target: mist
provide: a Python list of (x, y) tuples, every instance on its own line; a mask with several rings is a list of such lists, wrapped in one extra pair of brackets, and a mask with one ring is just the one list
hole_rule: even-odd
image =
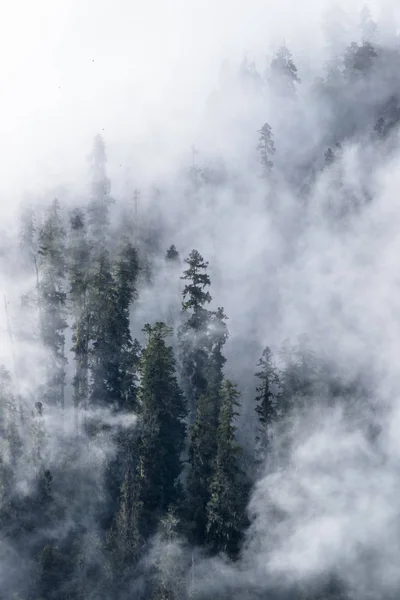
[[(397, 259), (400, 250), (398, 189), (400, 158), (399, 9), (393, 1), (370, 2), (362, 22), (364, 3), (266, 1), (168, 2), (48, 2), (9, 2), (0, 27), (0, 127), (4, 147), (0, 185), (0, 302), (0, 353), (1, 443), (0, 579), (4, 597), (24, 600), (130, 598), (173, 600), (188, 598), (358, 598), (397, 598), (400, 585), (399, 475), (399, 281)], [(224, 345), (220, 382), (234, 381), (240, 394), (234, 436), (241, 449), (237, 461), (245, 506), (238, 543), (233, 553), (194, 536), (190, 513), (193, 422), (200, 422), (201, 397), (184, 368), (187, 356), (203, 347), (211, 354)], [(182, 463), (176, 471), (169, 510), (162, 499), (152, 513), (153, 497), (140, 480), (158, 446), (150, 436), (164, 427), (154, 423), (153, 348), (165, 356), (171, 406), (185, 405), (172, 425)], [(206, 333), (189, 329), (182, 276), (194, 247), (207, 262), (211, 299)], [(273, 355), (271, 403), (276, 414), (261, 430), (256, 410), (258, 360), (267, 346)], [(285, 46), (296, 69), (288, 89), (273, 79), (272, 62)], [(227, 340), (213, 321), (219, 306), (226, 312)], [(263, 124), (272, 132), (265, 161), (259, 145)], [(62, 309), (54, 311), (51, 293), (60, 294)], [(167, 262), (165, 254), (173, 244), (180, 256)], [(80, 211), (85, 215), (87, 233), (80, 235)], [(53, 248), (52, 223), (61, 241)], [(80, 336), (88, 335), (86, 350), (79, 347)], [(112, 357), (102, 362), (102, 343)], [(112, 323), (104, 335), (101, 317)], [(102, 297), (101, 277), (110, 282)], [(357, 47), (370, 52), (360, 60)]]

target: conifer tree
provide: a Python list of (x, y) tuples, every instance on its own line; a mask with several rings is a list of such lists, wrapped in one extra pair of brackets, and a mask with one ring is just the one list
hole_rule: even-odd
[(65, 331), (67, 327), (66, 314), (66, 293), (64, 289), (66, 273), (66, 261), (65, 234), (59, 202), (55, 199), (51, 206), (46, 219), (39, 233), (39, 270), (40, 274), (39, 291), (39, 301), (41, 321), (41, 334), (42, 342), (47, 352), (45, 399), (48, 403), (64, 408), (65, 368), (66, 361), (65, 352)]
[(5, 531), (17, 525), (17, 515), (15, 511), (15, 506), (14, 497), (16, 480), (16, 470), (23, 451), (23, 445), (19, 429), (19, 416), (15, 396), (13, 392), (11, 374), (0, 364), (0, 529), (4, 535)]
[(108, 545), (111, 551), (111, 556), (113, 571), (116, 578), (120, 577), (123, 571), (133, 567), (139, 558), (142, 541), (142, 537), (139, 529), (141, 522), (143, 504), (139, 497), (140, 490), (136, 483), (133, 464), (129, 461), (123, 483), (121, 487), (120, 501), (118, 510), (116, 514), (114, 523), (109, 536)]
[(88, 374), (89, 360), (90, 323), (87, 308), (89, 283), (90, 251), (87, 236), (85, 218), (83, 211), (79, 209), (72, 214), (70, 223), (71, 229), (69, 244), (69, 258), (68, 265), (70, 288), (70, 297), (73, 320), (72, 328), (73, 332), (72, 340), (75, 363), (75, 375), (73, 381), (73, 400), (75, 409), (86, 408), (88, 400), (89, 390)]
[(257, 148), (258, 152), (259, 150), (260, 161), (262, 169), (262, 176), (267, 177), (273, 167), (273, 163), (271, 158), (275, 152), (275, 147), (271, 128), (269, 124), (265, 123), (261, 129), (257, 132), (260, 134), (259, 141)]
[(88, 311), (89, 309), (91, 347), (90, 352), (90, 367), (91, 381), (90, 398), (93, 405), (111, 406), (117, 409), (133, 410), (135, 403), (136, 387), (135, 389), (138, 344), (132, 341), (130, 332), (129, 313), (131, 305), (136, 296), (136, 283), (139, 269), (136, 252), (129, 242), (122, 247), (113, 272), (108, 253), (105, 249), (99, 256), (98, 268), (94, 272), (91, 278)]
[(189, 469), (187, 479), (188, 498), (187, 505), (187, 514), (194, 539), (200, 543), (204, 543), (206, 534), (206, 507), (210, 497), (210, 487), (213, 465), (217, 450), (217, 434), (223, 376), (223, 368), (225, 361), (222, 351), (228, 334), (225, 322), (226, 317), (221, 306), (214, 313), (203, 306), (211, 301), (211, 297), (206, 288), (211, 284), (206, 269), (208, 265), (195, 249), (186, 260), (189, 267), (184, 273), (183, 278), (188, 282), (183, 291), (183, 311), (190, 311), (188, 319), (181, 329), (181, 351), (184, 355), (182, 375), (191, 410), (191, 423), (188, 453)]
[(106, 166), (107, 160), (105, 144), (103, 138), (98, 134), (94, 139), (92, 152), (90, 157), (91, 161), (92, 174), (91, 197), (89, 202), (88, 209), (90, 239), (92, 244), (95, 257), (104, 249), (108, 238), (109, 216), (109, 207), (114, 201), (110, 195), (111, 185), (106, 173)]
[(284, 44), (278, 50), (275, 56), (271, 62), (269, 71), (267, 77), (277, 92), (289, 97), (294, 96), (296, 92), (296, 83), (300, 83), (301, 81), (298, 75), (297, 70), (290, 51)]
[(179, 258), (179, 253), (176, 248), (174, 244), (172, 244), (168, 249), (166, 254), (166, 258), (168, 261), (179, 262), (180, 256)]
[(181, 375), (185, 393), (188, 399), (190, 420), (193, 422), (196, 412), (196, 406), (200, 395), (205, 393), (207, 389), (207, 372), (211, 345), (208, 330), (212, 317), (212, 312), (204, 307), (211, 302), (211, 295), (207, 289), (210, 285), (210, 280), (207, 270), (208, 264), (197, 250), (193, 250), (185, 261), (188, 266), (181, 278), (187, 282), (182, 293), (183, 297), (182, 308), (183, 312), (189, 315), (179, 331), (182, 371)]
[(223, 309), (220, 306), (212, 316), (210, 337), (212, 342), (212, 347), (209, 358), (207, 376), (207, 390), (199, 396), (197, 406), (196, 419), (190, 430), (189, 447), (189, 470), (187, 479), (188, 501), (188, 516), (193, 537), (199, 543), (204, 543), (206, 538), (207, 514), (207, 507), (211, 494), (211, 483), (217, 451), (218, 430), (221, 405), (223, 377), (223, 367), (226, 361), (222, 353), (222, 349), (228, 335)]
[(238, 414), (237, 410), (239, 393), (235, 385), (227, 379), (223, 386), (217, 438), (217, 452), (213, 467), (213, 473), (210, 485), (210, 498), (207, 504), (207, 524), (206, 529), (208, 542), (214, 551), (223, 551), (233, 558), (237, 554), (245, 523), (246, 489), (245, 481), (238, 465), (238, 457), (241, 450), (235, 439), (236, 428), (234, 422)]
[(173, 332), (164, 323), (158, 322), (154, 326), (146, 325), (144, 329), (147, 336), (147, 343), (142, 356), (140, 368), (141, 377), (139, 398), (140, 404), (140, 433), (138, 447), (139, 460), (136, 483), (140, 491), (140, 500), (143, 506), (143, 526), (145, 531), (152, 531), (158, 519), (167, 512), (168, 508), (181, 502), (181, 487), (179, 479), (182, 469), (181, 455), (184, 448), (186, 427), (184, 422), (186, 410), (182, 394), (178, 386), (175, 371), (175, 363), (172, 348), (166, 345), (165, 338)]
[(256, 399), (256, 412), (258, 416), (260, 426), (257, 440), (259, 443), (259, 462), (264, 460), (270, 437), (271, 427), (276, 421), (280, 414), (280, 396), (281, 392), (280, 387), (279, 373), (273, 362), (273, 356), (269, 347), (266, 347), (261, 356), (256, 374), (260, 381), (259, 385), (256, 389), (257, 393)]
[(359, 80), (369, 74), (372, 69), (375, 60), (377, 56), (377, 53), (370, 41), (365, 41), (360, 45), (354, 42), (353, 41), (346, 50), (344, 58), (344, 74), (345, 78), (352, 82)]

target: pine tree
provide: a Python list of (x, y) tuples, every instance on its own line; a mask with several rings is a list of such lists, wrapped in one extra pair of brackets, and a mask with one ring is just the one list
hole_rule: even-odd
[(131, 305), (137, 296), (136, 285), (139, 270), (136, 250), (128, 243), (121, 248), (114, 270), (111, 266), (108, 251), (101, 252), (97, 268), (91, 276), (88, 306), (88, 317), (90, 321), (90, 373), (91, 379), (90, 400), (93, 405), (108, 406), (117, 409), (131, 410), (135, 407), (137, 354), (139, 350), (137, 342), (132, 342), (130, 331), (130, 320), (129, 313)]
[(270, 440), (271, 428), (279, 417), (281, 408), (280, 403), (280, 393), (281, 395), (279, 374), (277, 369), (273, 362), (273, 356), (269, 347), (266, 347), (261, 356), (258, 366), (259, 370), (254, 374), (260, 379), (260, 385), (256, 388), (257, 394), (256, 399), (256, 412), (258, 416), (260, 426), (257, 440), (259, 444), (258, 453), (258, 462), (264, 462), (265, 456)]
[(185, 261), (189, 266), (182, 277), (189, 282), (183, 290), (183, 311), (189, 311), (189, 317), (181, 329), (180, 335), (183, 358), (183, 370), (182, 375), (191, 411), (191, 426), (189, 440), (189, 469), (187, 479), (188, 498), (187, 507), (187, 514), (194, 540), (199, 543), (204, 543), (206, 534), (206, 507), (210, 497), (210, 484), (213, 466), (217, 450), (217, 432), (225, 358), (221, 352), (228, 335), (225, 321), (226, 317), (221, 306), (214, 313), (203, 306), (211, 301), (211, 296), (206, 289), (210, 284), (210, 279), (206, 271), (208, 265), (195, 249)]
[(188, 501), (188, 508), (187, 512), (194, 540), (202, 545), (206, 538), (206, 528), (207, 520), (206, 509), (211, 493), (210, 489), (214, 463), (217, 455), (217, 443), (223, 379), (223, 367), (226, 361), (222, 353), (222, 349), (228, 336), (227, 328), (225, 322), (226, 316), (220, 306), (212, 316), (212, 320), (210, 324), (210, 330), (211, 350), (208, 361), (207, 380), (207, 390), (200, 395), (197, 405), (196, 420), (190, 430), (189, 447), (189, 470), (187, 479)]
[(207, 372), (211, 347), (211, 342), (207, 332), (212, 318), (212, 312), (206, 309), (205, 305), (210, 304), (211, 296), (207, 289), (210, 285), (210, 280), (207, 270), (208, 265), (197, 250), (193, 250), (185, 261), (188, 266), (181, 278), (187, 282), (182, 293), (183, 297), (182, 308), (183, 312), (189, 316), (180, 329), (179, 333), (182, 370), (181, 375), (185, 393), (188, 399), (190, 420), (193, 422), (196, 412), (196, 406), (200, 395), (207, 391)]
[(166, 255), (166, 259), (170, 261), (177, 262), (179, 262), (180, 256), (179, 258), (179, 253), (176, 248), (175, 245), (172, 244), (168, 249)]
[(115, 521), (108, 539), (108, 545), (111, 551), (112, 566), (114, 574), (117, 579), (120, 577), (124, 570), (134, 567), (140, 556), (140, 552), (143, 541), (139, 529), (141, 522), (143, 504), (139, 498), (140, 489), (137, 485), (133, 467), (130, 460), (121, 489), (119, 508), (115, 517)]
[(297, 72), (297, 68), (294, 63), (291, 52), (286, 46), (281, 46), (271, 62), (269, 71), (267, 77), (277, 92), (290, 97), (295, 95), (296, 91), (296, 84), (301, 82)]
[(236, 409), (239, 405), (238, 399), (239, 393), (235, 385), (227, 379), (222, 388), (222, 400), (217, 438), (217, 453), (213, 467), (213, 473), (210, 486), (210, 497), (207, 507), (207, 541), (215, 552), (223, 551), (232, 557), (237, 555), (245, 523), (246, 487), (243, 475), (238, 465), (238, 457), (241, 451), (235, 440), (236, 429), (234, 422), (238, 414)]
[(180, 600), (186, 597), (185, 593), (186, 589), (186, 570), (187, 566), (185, 558), (184, 546), (178, 534), (179, 520), (173, 509), (170, 509), (165, 517), (160, 520), (160, 530), (155, 541), (155, 547), (151, 556), (156, 572), (153, 578), (153, 583), (151, 596), (151, 600)]
[(15, 508), (15, 486), (17, 482), (16, 475), (17, 467), (23, 451), (23, 445), (19, 430), (20, 418), (13, 389), (12, 381), (10, 373), (0, 364), (0, 529), (4, 535), (6, 531), (18, 525), (18, 518)]
[(84, 212), (78, 209), (72, 214), (70, 222), (71, 228), (70, 241), (69, 239), (68, 267), (70, 287), (70, 299), (73, 318), (72, 331), (73, 350), (75, 362), (75, 375), (73, 381), (73, 400), (76, 411), (80, 408), (86, 408), (89, 394), (88, 372), (89, 364), (89, 342), (90, 338), (89, 323), (89, 316), (87, 312), (88, 291), (89, 285), (90, 249), (88, 244)]
[(114, 201), (110, 195), (111, 185), (106, 173), (106, 166), (107, 160), (105, 144), (103, 138), (98, 134), (94, 139), (91, 157), (92, 176), (91, 195), (90, 201), (88, 206), (89, 230), (95, 258), (104, 249), (108, 238), (109, 216), (109, 207)]
[(39, 271), (40, 275), (39, 290), (39, 302), (41, 317), (41, 334), (42, 342), (47, 352), (47, 362), (46, 367), (47, 381), (45, 389), (45, 400), (51, 404), (64, 408), (65, 370), (66, 359), (65, 354), (65, 331), (67, 327), (66, 314), (66, 293), (64, 289), (66, 273), (66, 262), (65, 233), (58, 201), (54, 200), (44, 223), (39, 232)]
[(275, 151), (275, 147), (271, 128), (268, 123), (265, 123), (261, 129), (257, 132), (260, 134), (259, 141), (257, 148), (258, 152), (259, 150), (260, 161), (262, 169), (262, 176), (267, 177), (272, 169), (273, 165), (271, 158)]
[(280, 374), (281, 390), (280, 397), (281, 411), (285, 414), (295, 406), (300, 407), (304, 407), (313, 396), (318, 378), (318, 366), (316, 357), (311, 347), (307, 336), (303, 335), (296, 346), (289, 346), (285, 345), (281, 352), (282, 357), (285, 365)]
[(181, 486), (179, 480), (182, 469), (181, 455), (184, 448), (186, 427), (184, 421), (186, 414), (185, 404), (175, 376), (175, 363), (172, 348), (166, 345), (165, 338), (173, 332), (164, 323), (157, 322), (154, 326), (146, 325), (144, 329), (147, 336), (147, 343), (142, 356), (140, 370), (141, 377), (139, 398), (140, 402), (140, 434), (138, 448), (139, 461), (136, 480), (140, 491), (140, 500), (143, 505), (143, 525), (146, 532), (152, 531), (157, 521), (170, 507), (179, 503), (181, 499)]

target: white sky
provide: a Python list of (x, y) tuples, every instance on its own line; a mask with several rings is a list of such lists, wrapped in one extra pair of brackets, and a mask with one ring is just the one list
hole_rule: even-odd
[(103, 130), (108, 147), (119, 146), (119, 161), (129, 143), (143, 143), (144, 152), (154, 153), (154, 143), (146, 146), (145, 139), (159, 137), (173, 146), (189, 143), (189, 124), (215, 84), (222, 59), (232, 57), (239, 61), (246, 50), (268, 48), (272, 40), (288, 40), (292, 43), (311, 44), (316, 35), (321, 15), (330, 0), (308, 0), (304, 3), (292, 0), (92, 0), (10, 0), (2, 6), (0, 26), (0, 134), (3, 148), (0, 172), (0, 201), (4, 203), (8, 194), (72, 179), (79, 170), (86, 169), (85, 161), (93, 134)]

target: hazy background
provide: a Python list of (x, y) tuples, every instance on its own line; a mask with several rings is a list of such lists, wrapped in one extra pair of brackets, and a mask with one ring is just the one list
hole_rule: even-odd
[[(318, 0), (303, 2), (262, 0), (215, 0), (211, 1), (181, 0), (134, 2), (126, 0), (81, 0), (32, 2), (17, 0), (4, 4), (0, 28), (0, 130), (3, 147), (0, 190), (3, 203), (33, 185), (48, 186), (60, 182), (76, 183), (86, 172), (85, 158), (94, 133), (102, 132), (106, 138), (112, 171), (136, 178), (151, 178), (158, 169), (169, 169), (165, 162), (187, 150), (196, 139), (199, 118), (208, 95), (217, 85), (222, 62), (229, 59), (236, 67), (245, 54), (266, 56), (276, 45), (286, 40), (298, 63), (302, 55), (318, 62), (323, 47), (321, 26), (331, 2)], [(362, 3), (354, 1), (342, 3), (351, 21), (356, 24)], [(387, 12), (396, 4), (381, 1), (378, 12)], [(370, 3), (373, 12), (378, 13), (375, 3)]]
[[(200, 145), (200, 158), (220, 149), (242, 175), (243, 195), (235, 193), (229, 184), (194, 210), (185, 206), (183, 193), (171, 184), (162, 197), (165, 247), (174, 242), (183, 256), (196, 246), (210, 263), (214, 303), (223, 305), (229, 317), (228, 372), (237, 376), (244, 389), (244, 411), (254, 411), (249, 388), (259, 353), (266, 343), (278, 348), (285, 339), (307, 332), (315, 349), (329, 355), (345, 379), (372, 365), (370, 394), (375, 405), (385, 407), (378, 419), (386, 429), (377, 448), (371, 449), (366, 435), (367, 409), (361, 406), (356, 420), (349, 424), (340, 412), (318, 411), (297, 425), (293, 454), (284, 471), (266, 474), (256, 486), (251, 505), (255, 518), (240, 574), (227, 570), (232, 585), (255, 583), (263, 590), (272, 576), (300, 580), (337, 568), (358, 597), (378, 597), (383, 584), (394, 590), (400, 581), (400, 552), (397, 540), (400, 447), (398, 439), (400, 377), (398, 373), (400, 305), (398, 256), (400, 252), (398, 187), (399, 152), (377, 158), (366, 144), (353, 139), (343, 153), (343, 182), (357, 194), (367, 180), (375, 200), (337, 232), (321, 217), (323, 204), (337, 191), (326, 173), (317, 176), (301, 233), (296, 229), (299, 206), (293, 192), (280, 181), (278, 217), (265, 210), (264, 192), (245, 171), (240, 155), (239, 141), (247, 148), (257, 144), (257, 128), (270, 118), (283, 126), (274, 128), (281, 165), (290, 156), (288, 171), (302, 153), (314, 150), (324, 133), (320, 105), (307, 94), (317, 68), (322, 68), (329, 54), (329, 39), (335, 39), (332, 2), (316, 0), (307, 2), (239, 0), (189, 1), (111, 1), (10, 2), (4, 7), (0, 27), (0, 138), (3, 149), (0, 170), (0, 220), (11, 239), (16, 233), (14, 218), (19, 199), (27, 192), (38, 195), (65, 184), (72, 193), (84, 194), (89, 179), (87, 158), (93, 136), (99, 131), (106, 140), (113, 194), (123, 199), (125, 190), (172, 178), (182, 164), (191, 164), (191, 144)], [(283, 40), (291, 50), (303, 82), (299, 89), (298, 113), (287, 113), (270, 99), (250, 99), (245, 111), (243, 98), (232, 94), (223, 112), (227, 121), (215, 129), (209, 95), (223, 87), (224, 74), (237, 70), (245, 55), (256, 57), (260, 72)], [(153, 287), (141, 290), (135, 313), (134, 329), (168, 311), (179, 282), (167, 289), (164, 276), (155, 269)], [(394, 2), (369, 3), (382, 40), (394, 33), (399, 10)], [(0, 291), (15, 300), (26, 283), (9, 261), (0, 278)], [(343, 2), (351, 41), (360, 41), (356, 28), (363, 2)], [(270, 524), (270, 502), (288, 515), (281, 529)], [(11, 357), (2, 310), (0, 362)], [(217, 563), (212, 585), (222, 586), (223, 568)], [(229, 125), (238, 114), (234, 132)]]

